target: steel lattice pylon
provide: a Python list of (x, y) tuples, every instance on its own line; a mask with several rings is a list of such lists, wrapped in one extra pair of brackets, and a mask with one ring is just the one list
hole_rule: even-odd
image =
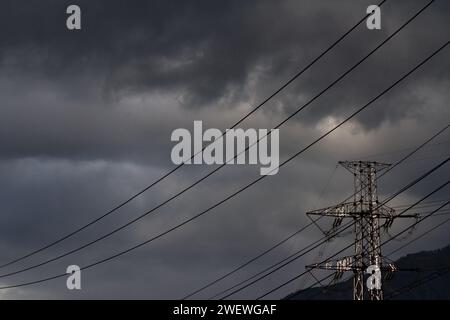
[[(383, 294), (382, 288), (377, 289), (375, 288), (371, 289), (367, 288), (364, 277), (366, 270), (369, 266), (374, 266), (381, 272), (388, 272), (387, 276), (397, 269), (392, 264), (383, 262), (380, 244), (380, 220), (384, 219), (388, 220), (387, 226), (391, 225), (394, 218), (396, 218), (394, 209), (390, 208), (385, 205), (380, 205), (377, 192), (377, 174), (391, 166), (388, 164), (370, 161), (342, 161), (338, 163), (354, 175), (354, 190), (353, 202), (349, 202), (325, 208), (307, 212), (308, 215), (317, 215), (334, 217), (333, 229), (327, 233), (330, 237), (335, 234), (336, 228), (340, 226), (344, 218), (351, 218), (355, 221), (354, 228), (355, 240), (354, 255), (320, 264), (315, 264), (307, 266), (307, 268), (316, 268), (336, 271), (335, 280), (341, 278), (344, 271), (351, 271), (354, 273), (353, 288), (353, 300), (363, 300), (367, 298), (371, 300), (383, 300)], [(410, 215), (403, 215), (399, 217), (413, 217)]]
[[(375, 162), (370, 162), (354, 161), (352, 162), (341, 162), (340, 164), (354, 174), (354, 186), (355, 192), (353, 204), (355, 209), (356, 216), (354, 217), (355, 223), (355, 236), (356, 240), (355, 244), (354, 263), (356, 267), (355, 271), (353, 296), (354, 300), (364, 300), (364, 271), (366, 267), (372, 265), (378, 267), (381, 271), (381, 259), (380, 236), (379, 220), (380, 216), (376, 180), (377, 172), (389, 167), (389, 165)], [(381, 300), (383, 297), (382, 289), (373, 289), (368, 292), (370, 300)]]

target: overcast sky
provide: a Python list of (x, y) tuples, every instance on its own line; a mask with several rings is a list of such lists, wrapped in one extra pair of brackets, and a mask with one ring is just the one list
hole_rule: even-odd
[[(120, 1), (4, 0), (0, 5), (0, 265), (61, 237), (101, 215), (174, 167), (170, 159), (172, 130), (179, 128), (192, 130), (193, 120), (202, 120), (205, 128), (227, 129), (361, 19), (372, 1), (299, 1)], [(357, 117), (271, 176), (200, 218), (150, 244), (114, 260), (82, 272), (82, 290), (68, 291), (65, 278), (14, 289), (0, 290), (0, 298), (48, 299), (111, 298), (177, 299), (236, 267), (307, 223), (306, 211), (335, 204), (352, 194), (352, 176), (342, 168), (335, 169), (338, 160), (373, 160), (393, 163), (450, 122), (450, 50), (446, 49)], [(450, 1), (437, 0), (428, 9), (340, 83), (280, 128), (280, 156), (282, 160), (295, 153), (390, 85), (449, 39)], [(0, 279), (0, 285), (11, 285), (64, 273), (69, 264), (86, 265), (135, 245), (202, 211), (259, 176), (259, 166), (228, 166), (150, 216), (87, 249), (31, 271)], [(368, 30), (364, 23), (318, 63), (241, 125), (245, 128), (272, 128), (338, 77), (425, 5), (428, 1), (388, 0), (381, 8), (382, 30)], [(30, 266), (84, 244), (125, 223), (163, 201), (216, 167), (206, 165), (186, 166), (114, 214), (73, 237), (26, 260), (0, 270), (0, 274)], [(450, 132), (444, 133), (408, 161), (380, 179), (379, 192), (381, 200), (449, 156)], [(196, 297), (204, 299), (303, 247), (322, 236), (317, 229), (310, 228), (278, 250)], [(298, 273), (317, 258), (317, 250), (234, 297), (253, 299)], [(450, 172), (447, 166), (389, 204), (393, 206), (413, 202), (447, 180)], [(411, 252), (449, 245), (449, 225), (396, 254), (393, 258)], [(66, 30), (66, 7), (76, 2), (82, 9), (82, 30)], [(300, 280), (269, 296), (278, 299), (312, 281)], [(324, 254), (331, 254), (351, 241), (351, 236), (332, 241)], [(448, 199), (448, 189), (436, 195), (434, 199)], [(432, 218), (424, 227), (437, 223), (442, 218)], [(394, 240), (385, 250), (401, 245)], [(394, 229), (399, 230), (403, 222), (396, 222)], [(321, 225), (327, 229), (331, 219)]]

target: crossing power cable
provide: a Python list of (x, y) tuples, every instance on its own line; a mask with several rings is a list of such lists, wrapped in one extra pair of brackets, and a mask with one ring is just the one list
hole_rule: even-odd
[(423, 285), (429, 282), (439, 278), (449, 273), (450, 271), (450, 265), (447, 266), (442, 268), (441, 268), (429, 275), (418, 280), (417, 280), (410, 284), (398, 290), (387, 296), (386, 296), (385, 300), (389, 300), (395, 297), (406, 293), (407, 292), (411, 291), (413, 289)]
[(397, 289), (393, 292), (385, 297), (386, 300), (389, 300), (393, 298), (411, 291), (413, 289), (423, 285), (429, 282), (439, 278), (449, 273), (450, 271), (450, 265), (447, 265), (447, 266), (439, 268), (435, 271), (430, 274), (426, 275), (426, 276), (414, 281), (413, 282), (398, 289)]
[[(405, 186), (401, 189), (386, 199), (383, 204), (388, 202), (420, 181), (444, 165), (444, 163), (440, 164)], [(151, 241), (148, 241), (156, 238), (152, 238), (140, 244), (118, 253), (117, 254), (80, 268), (80, 270), (85, 270), (106, 262), (131, 251)], [(0, 290), (15, 288), (25, 286), (36, 284), (67, 276), (63, 273), (57, 275), (42, 279), (23, 283), (14, 285), (8, 285), (0, 287)], [(419, 203), (431, 195), (431, 194), (418, 201), (409, 208), (405, 209), (402, 213), (406, 212), (408, 210), (415, 205)], [(319, 243), (316, 247), (320, 245)]]
[[(183, 297), (181, 300), (185, 300), (206, 289), (226, 278), (249, 265), (282, 245), (302, 232), (312, 225), (312, 223), (310, 223), (300, 228), (293, 233), (273, 245), (269, 248), (265, 250), (249, 260), (223, 275), (198, 289)], [(331, 181), (336, 171), (337, 165), (333, 170), (328, 179), (324, 188), (320, 194), (323, 194)], [(319, 200), (320, 198), (323, 196), (319, 196)]]

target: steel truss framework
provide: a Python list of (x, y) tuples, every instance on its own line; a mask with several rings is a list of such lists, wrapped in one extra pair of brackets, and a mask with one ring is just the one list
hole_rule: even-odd
[(353, 256), (349, 256), (325, 263), (309, 265), (309, 269), (318, 269), (335, 270), (334, 280), (340, 279), (345, 271), (350, 271), (354, 272), (353, 285), (353, 300), (359, 300), (369, 299), (374, 300), (383, 300), (383, 288), (369, 288), (365, 285), (364, 278), (366, 270), (369, 266), (374, 266), (384, 274), (385, 279), (390, 278), (397, 269), (393, 264), (386, 261), (382, 258), (380, 243), (380, 220), (386, 220), (385, 226), (389, 228), (396, 217), (417, 217), (413, 215), (406, 215), (396, 216), (395, 210), (385, 205), (380, 205), (377, 192), (377, 174), (391, 166), (388, 164), (370, 161), (342, 161), (338, 163), (354, 175), (354, 191), (353, 202), (343, 203), (325, 208), (307, 212), (308, 215), (316, 215), (334, 217), (332, 229), (327, 233), (331, 238), (339, 234), (335, 231), (341, 224), (344, 218), (352, 218), (355, 222), (354, 227), (355, 243)]

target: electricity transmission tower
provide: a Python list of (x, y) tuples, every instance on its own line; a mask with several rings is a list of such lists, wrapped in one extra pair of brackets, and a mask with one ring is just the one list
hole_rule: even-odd
[[(340, 279), (345, 271), (352, 271), (354, 275), (353, 282), (353, 300), (371, 299), (369, 300), (383, 300), (383, 294), (381, 283), (383, 273), (387, 279), (397, 269), (393, 264), (383, 261), (380, 244), (380, 220), (386, 220), (385, 227), (390, 227), (395, 217), (416, 217), (416, 215), (395, 215), (395, 210), (383, 204), (379, 204), (377, 190), (377, 174), (390, 166), (389, 164), (367, 161), (343, 161), (338, 163), (354, 175), (354, 192), (353, 201), (325, 208), (307, 212), (308, 215), (316, 215), (334, 217), (333, 228), (325, 234), (331, 237), (338, 235), (337, 229), (341, 224), (344, 218), (352, 218), (354, 222), (355, 245), (353, 255), (324, 263), (320, 263), (306, 266), (310, 269), (322, 269), (335, 271), (334, 281)], [(379, 284), (367, 286), (364, 276), (366, 272), (375, 272), (379, 277)]]

